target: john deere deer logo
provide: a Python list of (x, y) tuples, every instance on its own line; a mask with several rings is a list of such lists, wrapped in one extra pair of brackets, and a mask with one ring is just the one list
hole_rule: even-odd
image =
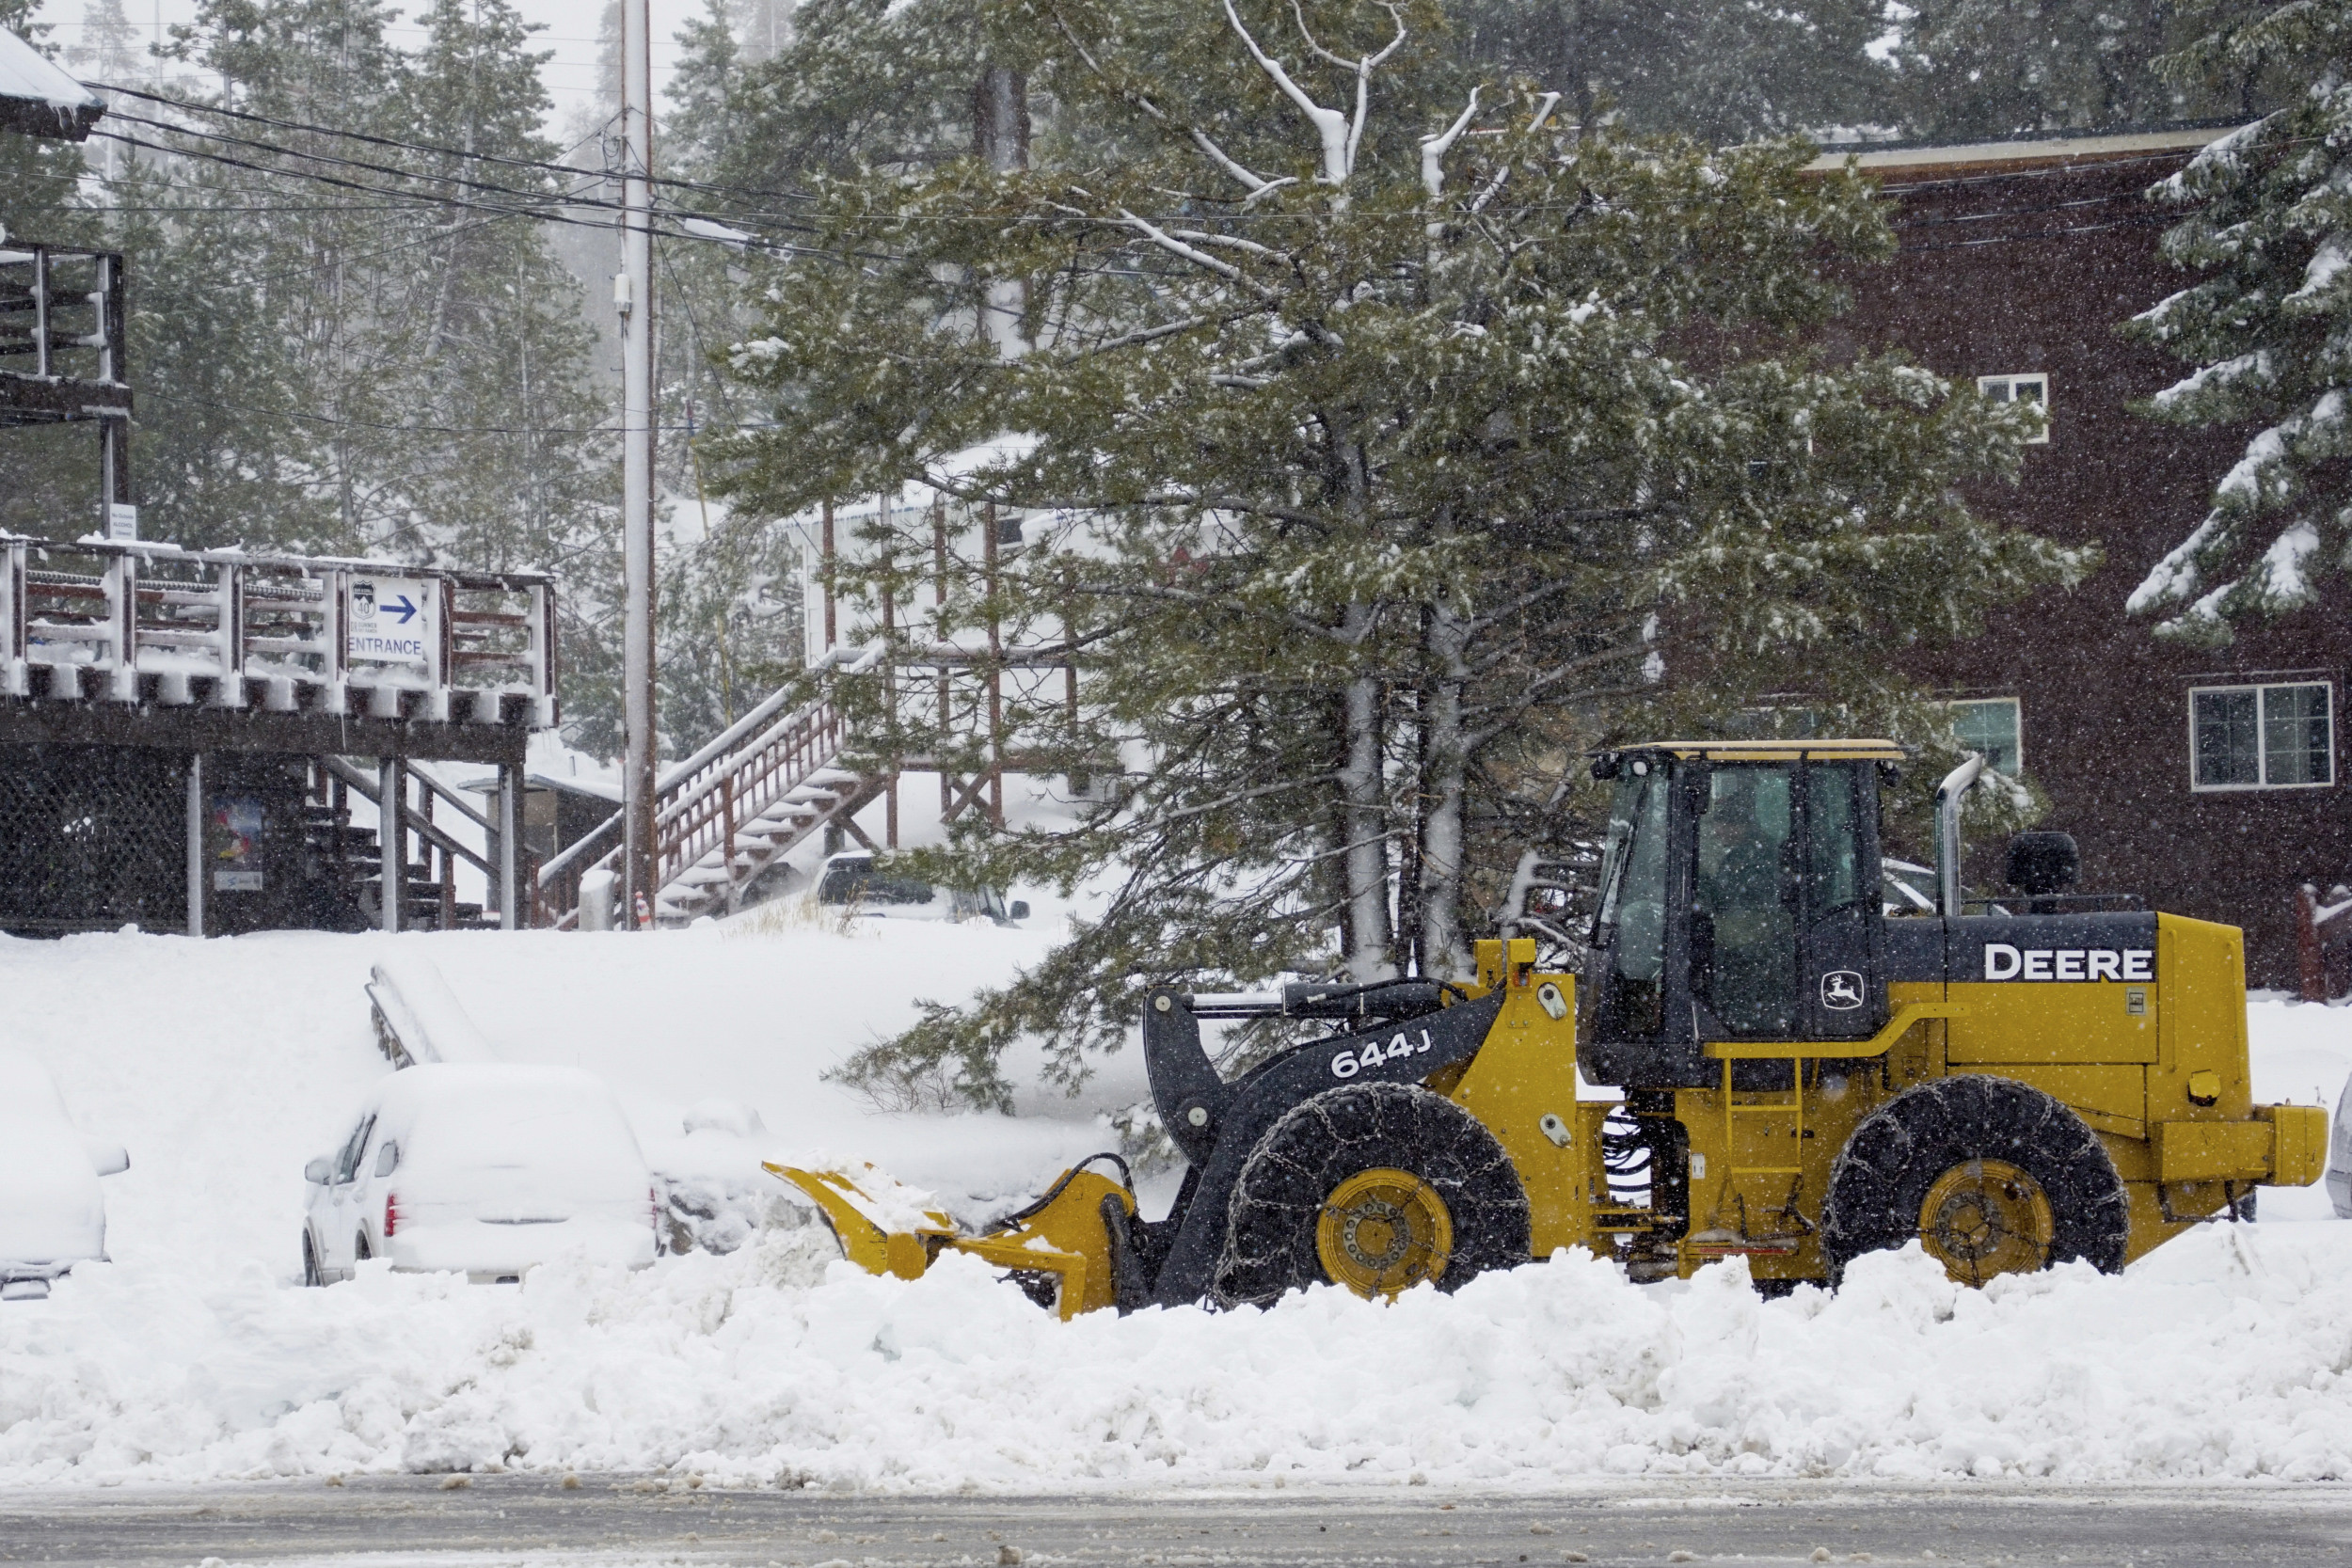
[(1840, 970), (1823, 974), (1820, 983), (1820, 1000), (1825, 1007), (1835, 1010), (1849, 1010), (1861, 1007), (1865, 1003), (1863, 975), (1857, 971)]

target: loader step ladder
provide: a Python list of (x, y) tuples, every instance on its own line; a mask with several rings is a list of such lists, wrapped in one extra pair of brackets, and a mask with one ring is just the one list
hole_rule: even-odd
[[(1809, 1060), (1864, 1060), (1883, 1056), (1914, 1028), (1937, 1020), (1947, 1021), (1967, 1016), (1966, 1006), (1939, 1001), (1902, 1003), (1873, 1037), (1852, 1040), (1788, 1042), (1714, 1042), (1707, 1051), (1723, 1063), (1725, 1170), (1717, 1203), (1736, 1202), (1740, 1206), (1738, 1240), (1722, 1243), (1684, 1242), (1686, 1250), (1715, 1257), (1731, 1253), (1782, 1253), (1794, 1250), (1811, 1227), (1796, 1208), (1797, 1184), (1803, 1178), (1803, 1144), (1805, 1132), (1803, 1106), (1804, 1063)], [(1737, 1164), (1740, 1117), (1786, 1116), (1791, 1118), (1795, 1164)], [(1788, 1178), (1788, 1196), (1777, 1205), (1758, 1211), (1795, 1221), (1799, 1234), (1747, 1237), (1745, 1197), (1739, 1185), (1742, 1178)], [(1734, 1085), (1734, 1067), (1741, 1060), (1779, 1060), (1790, 1063), (1791, 1082), (1787, 1098), (1740, 1103)]]
[[(1769, 1196), (1753, 1211), (1758, 1215), (1798, 1219), (1796, 1205), (1797, 1189), (1804, 1173), (1802, 1160), (1804, 1127), (1803, 1098), (1804, 1062), (1803, 1058), (1790, 1058), (1791, 1086), (1785, 1097), (1740, 1102), (1734, 1085), (1735, 1059), (1727, 1057), (1723, 1061), (1725, 1172), (1717, 1205), (1719, 1214), (1727, 1201), (1737, 1205), (1736, 1242), (1710, 1243), (1692, 1238), (1692, 1250), (1707, 1255), (1793, 1253), (1801, 1243), (1802, 1234), (1777, 1232), (1760, 1236), (1750, 1234), (1748, 1196), (1742, 1179), (1788, 1179), (1787, 1196), (1775, 1202)], [(1788, 1117), (1791, 1123), (1795, 1164), (1743, 1164), (1737, 1163), (1742, 1147), (1740, 1117)]]

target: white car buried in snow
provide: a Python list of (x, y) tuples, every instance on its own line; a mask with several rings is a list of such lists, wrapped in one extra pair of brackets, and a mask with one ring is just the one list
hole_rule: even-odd
[(569, 1255), (632, 1268), (648, 1266), (656, 1256), (658, 1217), (652, 1180), (636, 1139), (609, 1088), (594, 1075), (574, 1069), (499, 1064), (426, 1064), (396, 1072), (371, 1092), (339, 1151), (310, 1162), (303, 1243), (304, 1282), (315, 1285), (350, 1277), (359, 1260), (380, 1258), (401, 1272), (463, 1272), (475, 1282), (516, 1282), (533, 1265)]
[(84, 1137), (73, 1125), (52, 1077), (37, 1060), (18, 1051), (0, 1051), (0, 1300), (46, 1297), (51, 1281), (80, 1261), (105, 1258), (105, 1208), (98, 1178), (129, 1168), (126, 1150)]

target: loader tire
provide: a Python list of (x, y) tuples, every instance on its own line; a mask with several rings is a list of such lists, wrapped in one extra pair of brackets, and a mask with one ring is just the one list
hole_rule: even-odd
[(1822, 1239), (1835, 1280), (1856, 1257), (1918, 1240), (1961, 1283), (1980, 1284), (1996, 1274), (2033, 1271), (2075, 1259), (2116, 1273), (2125, 1261), (2130, 1212), (2124, 1186), (2104, 1145), (2078, 1115), (2045, 1092), (2016, 1081), (1986, 1075), (1959, 1075), (1907, 1089), (1861, 1122), (1833, 1164), (1822, 1221)]
[(1329, 1089), (1290, 1109), (1265, 1132), (1243, 1166), (1228, 1209), (1228, 1230), (1215, 1293), (1220, 1306), (1269, 1305), (1288, 1291), (1325, 1281), (1385, 1297), (1424, 1281), (1449, 1292), (1482, 1272), (1525, 1263), (1530, 1258), (1530, 1214), (1525, 1191), (1504, 1149), (1484, 1125), (1460, 1106), (1427, 1089), (1409, 1084), (1368, 1083)]

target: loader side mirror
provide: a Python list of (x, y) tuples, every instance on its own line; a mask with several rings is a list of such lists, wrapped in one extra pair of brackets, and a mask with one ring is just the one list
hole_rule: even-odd
[(2080, 869), (2078, 846), (2071, 834), (2058, 832), (2027, 832), (2013, 835), (2007, 848), (2005, 880), (2012, 887), (2031, 897), (2060, 894), (2077, 884)]

